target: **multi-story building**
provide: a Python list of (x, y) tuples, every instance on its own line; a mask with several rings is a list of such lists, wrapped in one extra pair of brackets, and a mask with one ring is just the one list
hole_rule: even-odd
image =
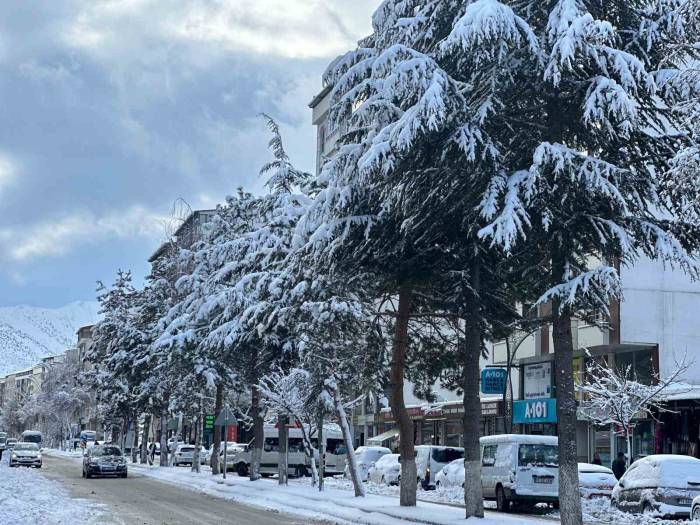
[(194, 211), (188, 215), (174, 233), (172, 239), (160, 245), (153, 254), (149, 257), (148, 262), (152, 263), (167, 253), (175, 245), (180, 248), (189, 249), (197, 242), (202, 240), (205, 225), (216, 215), (217, 211), (212, 209), (198, 210)]

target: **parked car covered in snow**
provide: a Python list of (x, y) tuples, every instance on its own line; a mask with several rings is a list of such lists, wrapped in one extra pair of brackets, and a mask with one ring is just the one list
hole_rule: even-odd
[(524, 505), (533, 505), (537, 503), (558, 503), (559, 470), (558, 453), (558, 438), (554, 436), (528, 435), (510, 435), (487, 436), (480, 438), (482, 462), (482, 482), (484, 498), (488, 500), (496, 500), (497, 509), (502, 512), (508, 511), (512, 503)]
[(633, 513), (646, 513), (665, 518), (686, 518), (690, 516), (692, 503), (696, 496), (700, 495), (700, 460), (689, 456), (673, 455), (650, 455), (634, 462), (618, 482), (613, 490), (611, 498), (612, 504), (621, 510)]
[(578, 467), (580, 491), (582, 497), (590, 499), (596, 497), (610, 497), (613, 489), (618, 481), (610, 468), (599, 465), (584, 463), (579, 463)]
[(19, 441), (15, 438), (8, 438), (6, 442), (6, 448), (11, 451), (18, 442)]
[[(383, 456), (391, 453), (389, 448), (377, 446), (361, 446), (355, 450), (355, 454), (360, 477), (362, 481), (368, 481), (370, 468)], [(346, 465), (344, 471), (344, 475), (347, 479), (351, 477), (349, 466), (346, 461)]]
[(379, 458), (374, 465), (369, 470), (369, 480), (374, 483), (393, 485), (399, 484), (400, 480), (401, 467), (399, 460), (400, 454), (387, 454)]
[(464, 449), (459, 447), (454, 447), (427, 445), (420, 445), (415, 447), (416, 455), (416, 464), (418, 477), (423, 488), (430, 489), (435, 487), (436, 475), (446, 465), (456, 459), (464, 458)]
[(458, 487), (464, 487), (465, 474), (464, 459), (459, 457), (443, 467), (437, 474), (435, 478), (435, 483), (437, 488)]

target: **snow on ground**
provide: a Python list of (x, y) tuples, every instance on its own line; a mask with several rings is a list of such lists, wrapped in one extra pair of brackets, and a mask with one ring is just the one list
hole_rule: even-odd
[(455, 506), (423, 502), (412, 508), (400, 507), (397, 498), (391, 495), (370, 494), (363, 498), (355, 498), (351, 491), (327, 485), (322, 494), (308, 484), (294, 483), (286, 487), (278, 485), (276, 480), (264, 479), (254, 482), (233, 474), (224, 481), (220, 476), (214, 477), (207, 468), (200, 474), (193, 473), (187, 468), (160, 468), (156, 466), (130, 465), (133, 471), (167, 482), (176, 484), (214, 496), (250, 505), (306, 517), (332, 521), (339, 524), (388, 525), (405, 525), (409, 523), (418, 523), (440, 525), (465, 525), (471, 523), (482, 525), (551, 525), (552, 521), (523, 516), (491, 513), (483, 520), (464, 520), (463, 509)]
[(58, 525), (99, 524), (103, 515), (99, 507), (85, 500), (71, 498), (68, 493), (59, 482), (49, 480), (41, 474), (39, 470), (24, 467), (10, 468), (8, 464), (9, 454), (3, 454), (3, 459), (0, 465), (0, 524), (6, 525), (27, 524)]

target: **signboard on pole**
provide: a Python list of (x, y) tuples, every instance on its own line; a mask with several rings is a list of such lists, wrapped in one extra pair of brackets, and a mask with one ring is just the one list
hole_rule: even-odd
[(237, 420), (232, 410), (228, 407), (224, 407), (215, 421), (215, 425), (222, 426), (237, 425)]
[(552, 423), (557, 423), (556, 404), (556, 398), (543, 398), (538, 399), (515, 401), (513, 404), (513, 424)]
[(531, 364), (523, 366), (523, 398), (526, 400), (548, 398), (552, 396), (552, 376), (551, 372), (552, 366), (551, 362), (544, 362), (542, 363)]
[(481, 371), (481, 392), (485, 394), (494, 394), (501, 395), (505, 392), (507, 377), (507, 370), (502, 368), (487, 368)]
[(205, 415), (204, 422), (204, 430), (207, 431), (213, 430), (214, 426), (214, 415), (212, 414), (207, 414), (209, 415)]

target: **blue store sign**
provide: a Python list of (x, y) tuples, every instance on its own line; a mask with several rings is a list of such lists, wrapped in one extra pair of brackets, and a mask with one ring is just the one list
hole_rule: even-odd
[(504, 392), (506, 387), (507, 373), (507, 369), (497, 368), (487, 368), (481, 371), (481, 392), (485, 394), (495, 394), (502, 395)]
[(513, 423), (521, 423), (525, 424), (534, 423), (557, 423), (556, 406), (556, 399), (552, 398), (537, 399), (517, 401), (513, 402)]

